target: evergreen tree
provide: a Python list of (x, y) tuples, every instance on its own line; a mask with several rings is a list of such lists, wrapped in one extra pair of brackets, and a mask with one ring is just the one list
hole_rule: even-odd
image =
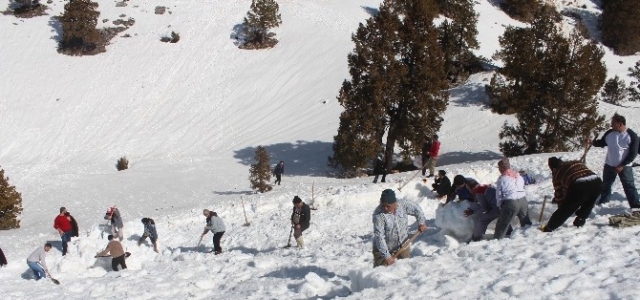
[(16, 191), (15, 187), (9, 184), (9, 178), (4, 176), (4, 170), (0, 168), (0, 230), (4, 230), (18, 228), (20, 227), (20, 220), (19, 218), (22, 211), (22, 201), (21, 194)]
[(556, 152), (571, 151), (582, 146), (584, 136), (603, 125), (604, 117), (598, 114), (596, 96), (606, 77), (606, 68), (602, 60), (604, 53), (593, 41), (586, 42), (574, 31), (568, 39), (562, 36), (548, 14), (538, 13), (530, 28), (521, 28), (509, 27), (500, 39), (501, 50), (497, 52), (494, 58), (503, 60), (504, 66), (493, 78), (487, 90), (493, 102), (497, 99), (499, 106), (515, 112), (518, 122), (514, 125), (505, 124), (499, 138), (504, 139), (500, 144), (501, 151), (508, 156), (513, 156), (544, 152)]
[(89, 0), (70, 0), (65, 6), (63, 14), (58, 18), (62, 25), (63, 34), (59, 46), (59, 51), (64, 53), (77, 55), (88, 54), (94, 54), (102, 50), (101, 37), (97, 27), (97, 21), (100, 13), (96, 10), (98, 4)]
[(632, 101), (640, 101), (640, 61), (639, 61), (635, 64), (634, 68), (629, 68), (629, 75), (635, 80), (630, 83), (630, 84), (628, 88), (629, 100)]
[(505, 0), (502, 6), (503, 10), (511, 17), (518, 20), (525, 22), (531, 22), (534, 18), (534, 14), (542, 8), (542, 4), (540, 0)]
[(256, 164), (251, 165), (250, 170), (250, 175), (249, 177), (252, 189), (257, 190), (262, 193), (263, 192), (272, 190), (272, 186), (270, 184), (271, 174), (271, 170), (269, 160), (269, 156), (266, 148), (262, 146), (258, 146), (255, 152), (255, 156)]
[(625, 82), (616, 75), (615, 77), (608, 80), (605, 84), (600, 94), (602, 101), (616, 105), (618, 105), (626, 100), (628, 93)]
[(632, 55), (640, 51), (640, 20), (637, 15), (640, 13), (640, 1), (622, 0), (605, 0), (601, 18), (601, 24), (603, 44), (609, 47), (613, 48), (614, 52), (619, 55)]
[(459, 82), (463, 80), (471, 73), (481, 68), (478, 60), (471, 51), (471, 49), (479, 49), (479, 44), (476, 38), (478, 33), (476, 25), (478, 17), (473, 8), (474, 4), (472, 0), (439, 0), (446, 9), (441, 8), (445, 16), (452, 19), (452, 23), (446, 20), (439, 25), (439, 42), (445, 57), (445, 67), (449, 80), (453, 83)]
[(368, 19), (365, 26), (362, 22), (352, 38), (356, 48), (348, 57), (351, 80), (345, 80), (339, 93), (338, 100), (345, 110), (341, 115), (338, 133), (334, 138), (334, 155), (332, 159), (334, 166), (342, 166), (348, 176), (355, 175), (356, 169), (362, 167), (381, 150), (385, 133), (386, 137), (384, 152), (387, 167), (391, 167), (395, 144), (399, 146), (405, 156), (419, 153), (425, 134), (432, 134), (438, 131), (442, 122), (442, 115), (448, 103), (447, 81), (444, 69), (444, 56), (438, 43), (438, 32), (433, 23), (433, 19), (437, 13), (437, 7), (434, 0), (385, 0), (379, 10), (379, 14)]
[(277, 44), (278, 40), (274, 38), (275, 34), (269, 32), (269, 29), (279, 27), (282, 22), (278, 3), (274, 0), (252, 0), (251, 8), (244, 19), (243, 28), (243, 33), (245, 40), (244, 48), (250, 48), (257, 49), (273, 47)]

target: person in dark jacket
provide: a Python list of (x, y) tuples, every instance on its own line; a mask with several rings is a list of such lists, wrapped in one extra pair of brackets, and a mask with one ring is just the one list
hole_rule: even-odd
[(377, 183), (379, 174), (380, 175), (382, 175), (381, 182), (384, 183), (387, 175), (386, 168), (382, 152), (380, 152), (377, 157), (375, 162), (374, 169), (374, 173), (375, 177), (374, 178), (373, 183)]
[(552, 172), (552, 180), (555, 192), (552, 202), (558, 205), (558, 209), (553, 213), (548, 222), (542, 229), (545, 232), (550, 232), (561, 226), (572, 214), (576, 215), (573, 225), (580, 227), (584, 225), (600, 194), (602, 189), (602, 180), (582, 163), (578, 161), (568, 161), (564, 162), (555, 156), (548, 159), (548, 165)]
[(298, 248), (304, 248), (304, 242), (302, 236), (302, 232), (309, 228), (310, 224), (310, 207), (305, 203), (296, 195), (293, 200), (293, 211), (291, 217), (291, 223), (293, 227), (294, 231), (294, 237), (296, 240)]
[(6, 257), (1, 248), (0, 249), (0, 267), (4, 266), (8, 264)]
[(119, 241), (121, 241), (124, 239), (124, 235), (123, 231), (124, 223), (122, 219), (121, 214), (119, 210), (116, 206), (111, 206), (105, 215), (105, 220), (110, 220), (111, 228), (111, 234), (118, 237)]
[(430, 157), (430, 152), (432, 144), (431, 136), (427, 135), (425, 137), (425, 141), (422, 146), (422, 153), (421, 157), (422, 165), (422, 176), (425, 176), (428, 165), (428, 164)]
[(611, 129), (606, 132), (601, 139), (596, 139), (591, 144), (596, 147), (607, 147), (607, 153), (603, 170), (603, 187), (600, 198), (600, 205), (609, 202), (612, 190), (611, 188), (617, 176), (619, 177), (622, 184), (625, 195), (631, 208), (640, 208), (640, 201), (638, 193), (634, 183), (633, 171), (631, 166), (638, 154), (639, 142), (637, 134), (626, 126), (626, 120), (622, 115), (614, 114), (610, 122)]
[(433, 189), (432, 191), (437, 193), (438, 197), (442, 197), (446, 196), (450, 193), (451, 189), (451, 183), (450, 179), (446, 176), (446, 172), (443, 170), (439, 170), (437, 176), (436, 176), (434, 184), (432, 184)]
[(273, 172), (276, 177), (276, 181), (273, 183), (280, 185), (281, 181), (282, 174), (284, 173), (284, 162), (282, 161), (280, 161), (275, 167)]
[(138, 245), (139, 247), (148, 236), (151, 241), (153, 245), (155, 253), (156, 252), (158, 252), (157, 245), (158, 234), (157, 233), (154, 220), (150, 218), (142, 218), (142, 222), (144, 226), (144, 232), (142, 236), (138, 241)]
[(74, 217), (67, 211), (65, 214), (69, 219), (71, 223), (72, 229), (71, 233), (71, 237), (79, 237), (79, 230), (78, 225)]
[(203, 238), (210, 230), (213, 234), (213, 243), (216, 256), (217, 255), (222, 253), (222, 249), (220, 244), (222, 236), (223, 236), (226, 230), (225, 225), (222, 219), (218, 216), (216, 212), (207, 209), (203, 209), (203, 214), (206, 218), (206, 226), (204, 227), (204, 231), (202, 234)]
[(471, 202), (475, 202), (475, 198), (473, 190), (478, 184), (476, 180), (472, 178), (467, 178), (462, 175), (455, 175), (453, 183), (451, 189), (447, 197), (447, 203), (453, 200), (457, 197), (461, 200), (466, 200)]

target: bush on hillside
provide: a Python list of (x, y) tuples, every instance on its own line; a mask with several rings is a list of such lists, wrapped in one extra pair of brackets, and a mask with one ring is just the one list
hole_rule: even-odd
[(19, 228), (20, 226), (20, 216), (23, 209), (22, 206), (22, 201), (21, 194), (16, 191), (15, 187), (9, 184), (9, 178), (4, 176), (4, 170), (0, 168), (0, 230), (5, 230)]
[(58, 51), (65, 54), (74, 55), (90, 55), (100, 53), (105, 51), (105, 44), (97, 27), (99, 13), (96, 9), (98, 4), (89, 0), (71, 0), (64, 6), (64, 13), (57, 18), (61, 22), (63, 34), (59, 44)]
[(553, 6), (539, 0), (506, 0), (500, 5), (502, 10), (509, 15), (513, 19), (528, 23), (532, 22), (534, 20), (537, 13), (540, 12), (547, 14), (556, 22), (561, 21), (561, 16)]
[(165, 36), (160, 39), (162, 42), (177, 43), (180, 39), (180, 38), (179, 34), (173, 31), (172, 30), (170, 38), (169, 36)]
[(118, 160), (116, 164), (116, 168), (119, 172), (120, 171), (128, 169), (128, 165), (129, 163), (128, 159), (124, 156), (119, 159)]
[(9, 3), (9, 10), (4, 14), (12, 14), (17, 17), (22, 18), (29, 18), (46, 15), (47, 6), (38, 2), (40, 1), (28, 0), (14, 0)]
[(250, 174), (249, 178), (252, 189), (261, 192), (261, 193), (272, 190), (272, 186), (270, 185), (271, 175), (271, 169), (269, 161), (269, 155), (265, 147), (261, 146), (257, 146), (255, 153), (256, 164), (252, 164), (250, 168)]
[(628, 90), (626, 86), (625, 82), (616, 75), (615, 77), (608, 80), (605, 84), (600, 94), (602, 101), (616, 105), (620, 104), (626, 100), (628, 94)]
[(279, 41), (275, 38), (275, 33), (269, 32), (269, 30), (280, 26), (282, 22), (278, 3), (274, 0), (252, 0), (251, 8), (247, 13), (242, 26), (242, 34), (244, 41), (240, 44), (239, 48), (244, 49), (262, 49), (274, 47)]

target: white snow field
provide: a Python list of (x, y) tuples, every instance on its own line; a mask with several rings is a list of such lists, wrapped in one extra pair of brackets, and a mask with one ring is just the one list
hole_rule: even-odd
[[(51, 17), (61, 14), (65, 1), (53, 0), (46, 16), (24, 19), (0, 14), (0, 165), (24, 199), (21, 229), (0, 231), (0, 245), (10, 264), (0, 269), (0, 293), (3, 299), (430, 299), (639, 299), (640, 227), (621, 229), (608, 226), (608, 216), (630, 211), (620, 184), (616, 181), (611, 203), (595, 208), (583, 228), (572, 227), (571, 220), (552, 234), (537, 230), (543, 196), (553, 194), (547, 158), (554, 155), (576, 160), (582, 153), (554, 153), (512, 158), (513, 167), (536, 177), (539, 183), (527, 187), (533, 226), (515, 230), (510, 239), (491, 240), (494, 223), (489, 228), (486, 241), (466, 243), (462, 237), (470, 231), (470, 221), (461, 216), (465, 203), (450, 203), (444, 208), (418, 176), (399, 189), (414, 173), (389, 174), (387, 183), (372, 184), (372, 178), (340, 179), (330, 177), (326, 163), (342, 109), (335, 98), (348, 73), (347, 56), (353, 49), (351, 34), (379, 7), (380, 0), (279, 0), (283, 23), (275, 32), (280, 41), (274, 49), (254, 51), (238, 50), (232, 37), (250, 6), (251, 0), (126, 1), (127, 7), (116, 7), (116, 1), (99, 1), (100, 26), (109, 26), (113, 20), (135, 18), (135, 24), (112, 40), (105, 54), (73, 58), (55, 52), (61, 25)], [(442, 145), (438, 169), (445, 169), (451, 178), (460, 173), (483, 183), (494, 183), (498, 176), (498, 133), (503, 123), (514, 118), (494, 114), (487, 108), (484, 88), (493, 73), (474, 74), (465, 84), (454, 89), (440, 134)], [(429, 229), (414, 242), (410, 258), (387, 267), (372, 268), (372, 214), (385, 188), (395, 188), (398, 197), (418, 202), (427, 217)], [(121, 208), (125, 222), (125, 247), (131, 254), (125, 271), (111, 272), (109, 258), (93, 258), (108, 243), (101, 235), (104, 211), (112, 204)], [(498, 39), (507, 25), (522, 26), (499, 10), (494, 1), (476, 1), (480, 47), (476, 53), (489, 58), (499, 48)], [(266, 146), (273, 163), (285, 160), (283, 184), (264, 194), (254, 194), (249, 187), (249, 169), (257, 145)], [(312, 211), (311, 226), (304, 234), (306, 249), (287, 248), (292, 200), (295, 195), (320, 209)], [(80, 224), (80, 236), (69, 243), (69, 255), (61, 257), (59, 237), (51, 226), (60, 206), (66, 206)], [(215, 209), (228, 226), (222, 241), (224, 254), (213, 256), (211, 234), (205, 237), (203, 246), (196, 247), (204, 223), (202, 208)], [(49, 240), (55, 246), (46, 259), (52, 274), (61, 284), (34, 280), (25, 262), (28, 255)], [(602, 102), (599, 110), (609, 118), (615, 111), (627, 117), (629, 127), (639, 131), (638, 104), (610, 105)], [(610, 76), (625, 76), (640, 56), (617, 57), (608, 48), (605, 58)], [(159, 254), (148, 243), (136, 246), (142, 231), (141, 217), (153, 217), (159, 232)], [(568, 5), (592, 21), (589, 28), (596, 37), (597, 0), (577, 0)], [(588, 154), (587, 165), (601, 173), (605, 151), (595, 148)], [(122, 155), (130, 160), (130, 169), (118, 173), (114, 165)], [(174, 31), (182, 38), (174, 45), (158, 40)], [(555, 209), (549, 202), (542, 217), (546, 220)], [(250, 226), (246, 226), (240, 197), (244, 200)], [(166, 14), (155, 15), (155, 6), (167, 6)], [(0, 0), (0, 10), (8, 6), (10, 0)]]

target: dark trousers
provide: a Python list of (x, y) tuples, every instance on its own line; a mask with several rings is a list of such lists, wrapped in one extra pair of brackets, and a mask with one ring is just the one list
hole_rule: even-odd
[(386, 178), (386, 174), (387, 175), (386, 171), (381, 172), (383, 173), (376, 173), (374, 179), (373, 183), (377, 183), (379, 175), (382, 175), (381, 182), (384, 183)]
[(280, 185), (281, 181), (281, 176), (283, 175), (279, 174), (275, 174), (276, 178), (276, 180), (274, 184), (276, 184)]
[(426, 175), (426, 171), (428, 167), (428, 164), (430, 157), (429, 155), (422, 155), (421, 160), (422, 166), (423, 164), (422, 171), (422, 175), (424, 176)]
[(576, 216), (583, 219), (588, 218), (602, 189), (603, 181), (599, 178), (595, 180), (583, 182), (574, 182), (570, 187), (564, 201), (560, 204), (558, 208), (552, 215), (547, 223), (546, 228), (549, 231), (553, 231), (559, 227), (575, 212)]
[(70, 241), (72, 233), (71, 229), (70, 231), (66, 232), (61, 236), (62, 244), (62, 254), (63, 256), (66, 255), (68, 246), (68, 242)]
[(640, 208), (640, 202), (637, 190), (634, 183), (633, 171), (631, 167), (627, 166), (623, 168), (622, 172), (618, 173), (615, 172), (615, 167), (610, 166), (605, 163), (603, 170), (603, 174), (602, 181), (603, 181), (601, 194), (600, 199), (600, 203), (605, 203), (609, 202), (611, 194), (612, 189), (611, 188), (616, 178), (616, 176), (620, 178), (621, 183), (622, 183), (625, 195), (628, 201), (631, 208)]
[(216, 253), (221, 253), (222, 251), (221, 244), (220, 246), (221, 239), (225, 232), (216, 232), (213, 237), (213, 239), (214, 249)]
[(113, 271), (118, 271), (118, 265), (122, 266), (121, 267), (121, 269), (127, 269), (127, 267), (125, 261), (125, 255), (123, 255), (121, 256), (112, 258), (112, 267)]

